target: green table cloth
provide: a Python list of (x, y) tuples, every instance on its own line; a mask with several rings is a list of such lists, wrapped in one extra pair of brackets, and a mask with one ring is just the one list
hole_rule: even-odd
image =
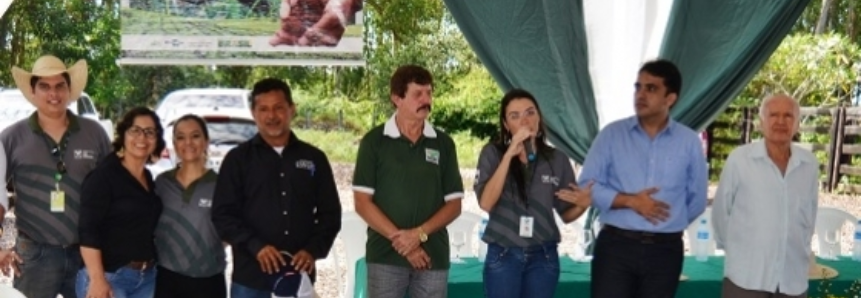
[[(719, 298), (720, 294), (723, 272), (723, 257), (712, 257), (706, 262), (698, 262), (692, 257), (686, 257), (683, 268), (683, 274), (688, 276), (688, 280), (681, 282), (676, 297)], [(454, 298), (462, 297), (469, 298), (484, 297), (482, 278), (483, 263), (474, 258), (466, 258), (463, 264), (453, 264), (449, 275), (448, 296)], [(560, 257), (561, 269), (560, 281), (557, 287), (555, 297), (590, 297), (590, 264), (575, 262), (567, 257)], [(820, 264), (827, 265), (839, 271), (839, 276), (834, 279), (829, 280), (830, 286), (829, 293), (841, 296), (849, 289), (853, 282), (861, 277), (861, 263), (854, 262), (847, 258), (842, 258), (836, 261), (819, 260)], [(356, 262), (355, 298), (368, 298), (366, 291), (366, 266), (364, 258)], [(810, 280), (809, 297), (819, 297), (821, 293), (820, 289), (823, 285), (822, 280)]]

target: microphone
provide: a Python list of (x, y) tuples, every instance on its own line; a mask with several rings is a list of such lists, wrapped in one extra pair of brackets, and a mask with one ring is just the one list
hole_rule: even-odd
[(524, 141), (524, 148), (526, 152), (528, 162), (529, 161), (534, 161), (536, 157), (535, 149), (533, 145), (532, 138), (529, 138)]

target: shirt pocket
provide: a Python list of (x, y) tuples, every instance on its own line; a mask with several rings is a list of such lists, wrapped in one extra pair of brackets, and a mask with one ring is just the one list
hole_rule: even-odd
[(665, 189), (673, 189), (684, 190), (687, 184), (688, 178), (688, 166), (689, 160), (684, 155), (668, 153), (668, 156), (662, 160), (662, 164), (657, 166), (660, 171), (656, 171), (661, 175), (659, 178), (661, 182), (661, 187)]

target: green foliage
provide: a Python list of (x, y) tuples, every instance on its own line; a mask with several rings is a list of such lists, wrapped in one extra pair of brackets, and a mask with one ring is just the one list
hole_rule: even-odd
[[(742, 116), (739, 109), (745, 107), (758, 107), (762, 98), (775, 93), (786, 93), (799, 100), (801, 106), (831, 107), (848, 102), (850, 93), (854, 85), (856, 76), (853, 69), (861, 58), (861, 47), (840, 34), (813, 35), (809, 34), (795, 34), (786, 37), (767, 62), (725, 113), (719, 115), (716, 122), (730, 123), (731, 127), (716, 129), (713, 133), (715, 138), (727, 138), (739, 140), (740, 136)], [(722, 168), (724, 159), (740, 142), (716, 143), (712, 149), (714, 157), (710, 162), (713, 170), (712, 180), (716, 179)], [(830, 136), (826, 134), (810, 133), (801, 133), (798, 140), (805, 143), (828, 144)], [(811, 126), (829, 126), (831, 118), (826, 116), (811, 116), (801, 119), (802, 125)], [(820, 151), (815, 153), (821, 163), (826, 163), (826, 153)], [(751, 139), (756, 139), (760, 136), (757, 130)], [(758, 115), (754, 115), (754, 120), (758, 121)]]
[(442, 97), (437, 97), (434, 102), (434, 110), (431, 116), (434, 124), (451, 133), (460, 132), (466, 132), (480, 139), (489, 139), (498, 135), (498, 117), (502, 93), (487, 72), (483, 69), (474, 69), (466, 74), (462, 79), (454, 84), (454, 90)]

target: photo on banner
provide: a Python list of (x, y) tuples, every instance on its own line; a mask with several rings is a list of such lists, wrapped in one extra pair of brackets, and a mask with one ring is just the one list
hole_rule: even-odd
[(121, 57), (117, 63), (124, 64), (213, 65), (364, 65), (363, 50), (363, 0), (121, 0)]

